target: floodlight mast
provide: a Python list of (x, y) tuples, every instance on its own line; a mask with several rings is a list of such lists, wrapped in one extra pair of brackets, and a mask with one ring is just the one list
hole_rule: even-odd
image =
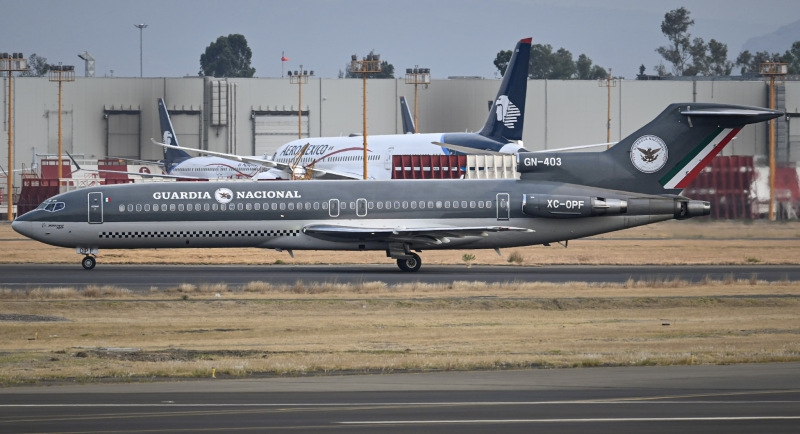
[[(769, 178), (769, 184), (770, 196), (768, 217), (770, 221), (775, 220), (775, 184), (776, 172), (775, 149), (775, 125), (776, 119), (771, 119), (769, 122), (769, 164), (770, 171)], [(788, 74), (788, 63), (781, 63), (770, 62), (768, 63), (761, 63), (759, 69), (759, 73), (764, 76), (768, 77), (770, 95), (770, 109), (775, 110), (775, 88), (776, 78), (782, 81), (782, 77)]]
[(419, 68), (417, 64), (415, 67), (406, 69), (405, 82), (407, 84), (413, 84), (415, 92), (414, 95), (414, 133), (418, 133), (418, 118), (417, 114), (418, 100), (418, 85), (423, 84), (427, 86), (431, 83), (430, 68)]
[(143, 77), (143, 68), (142, 64), (143, 64), (142, 58), (143, 60), (142, 49), (142, 39), (143, 29), (148, 27), (148, 24), (142, 23), (140, 24), (134, 24), (135, 27), (139, 28), (140, 32), (140, 77)]
[(9, 167), (7, 177), (7, 217), (8, 221), (12, 221), (14, 217), (13, 214), (13, 136), (12, 132), (13, 126), (13, 120), (12, 116), (13, 110), (13, 97), (12, 92), (13, 88), (12, 84), (13, 72), (22, 72), (28, 70), (28, 61), (24, 57), (22, 53), (0, 53), (0, 72), (8, 72), (9, 79), (8, 84), (8, 163)]
[(358, 73), (362, 74), (363, 82), (363, 180), (368, 179), (367, 167), (368, 163), (367, 136), (367, 114), (366, 83), (367, 73), (381, 73), (381, 66), (380, 55), (370, 53), (359, 62), (355, 54), (351, 56), (351, 73), (357, 74)]
[(314, 71), (308, 71), (303, 69), (303, 65), (300, 65), (300, 70), (293, 73), (289, 71), (290, 84), (298, 84), (299, 88), (299, 96), (298, 119), (298, 139), (302, 139), (302, 85), (308, 83), (308, 78), (314, 75)]
[(58, 172), (59, 186), (62, 178), (62, 157), (63, 153), (62, 140), (62, 82), (68, 82), (75, 81), (75, 77), (74, 66), (70, 65), (63, 65), (59, 64), (58, 66), (52, 66), (49, 71), (49, 81), (54, 82), (58, 82), (58, 93), (59, 97), (58, 110)]

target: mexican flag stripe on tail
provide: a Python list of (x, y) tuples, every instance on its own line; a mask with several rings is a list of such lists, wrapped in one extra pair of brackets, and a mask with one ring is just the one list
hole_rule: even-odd
[(693, 151), (688, 154), (671, 170), (659, 180), (660, 184), (666, 189), (680, 189), (685, 188), (736, 135), (741, 129), (726, 129), (720, 128), (713, 133), (702, 142)]

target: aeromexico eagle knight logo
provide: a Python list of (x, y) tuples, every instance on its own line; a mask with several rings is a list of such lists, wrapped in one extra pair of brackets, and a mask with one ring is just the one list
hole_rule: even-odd
[(633, 144), (630, 151), (630, 156), (632, 164), (640, 171), (646, 173), (653, 173), (658, 171), (666, 164), (668, 157), (668, 150), (664, 141), (657, 136), (649, 135), (645, 135), (636, 140)]
[(173, 135), (172, 134), (170, 131), (164, 131), (162, 141), (162, 143), (169, 145), (173, 145), (172, 140)]
[(513, 129), (520, 114), (519, 108), (512, 102), (509, 99), (507, 95), (501, 95), (497, 100), (495, 104), (496, 106), (496, 120), (503, 123), (507, 128)]

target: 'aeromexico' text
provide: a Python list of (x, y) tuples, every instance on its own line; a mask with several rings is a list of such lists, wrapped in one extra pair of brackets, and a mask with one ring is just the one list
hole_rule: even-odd
[[(301, 194), (297, 191), (290, 191), (257, 191), (235, 192), (236, 199), (272, 199), (295, 198), (302, 198)], [(212, 199), (211, 192), (199, 191), (193, 192), (153, 192), (153, 199), (158, 200), (187, 200)]]

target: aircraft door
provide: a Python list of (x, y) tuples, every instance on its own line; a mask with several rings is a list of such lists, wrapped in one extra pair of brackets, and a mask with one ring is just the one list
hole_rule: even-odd
[(497, 217), (497, 221), (502, 221), (509, 220), (510, 216), (510, 212), (509, 193), (499, 193), (496, 195)]
[(340, 213), (340, 203), (338, 199), (330, 199), (329, 202), (329, 216), (332, 217), (338, 217)]
[(393, 165), (393, 161), (394, 147), (389, 147), (388, 150), (384, 163), (384, 166), (386, 170), (393, 170), (392, 163)]
[(99, 224), (103, 223), (103, 196), (102, 192), (89, 192), (88, 195), (88, 223), (93, 224)]

